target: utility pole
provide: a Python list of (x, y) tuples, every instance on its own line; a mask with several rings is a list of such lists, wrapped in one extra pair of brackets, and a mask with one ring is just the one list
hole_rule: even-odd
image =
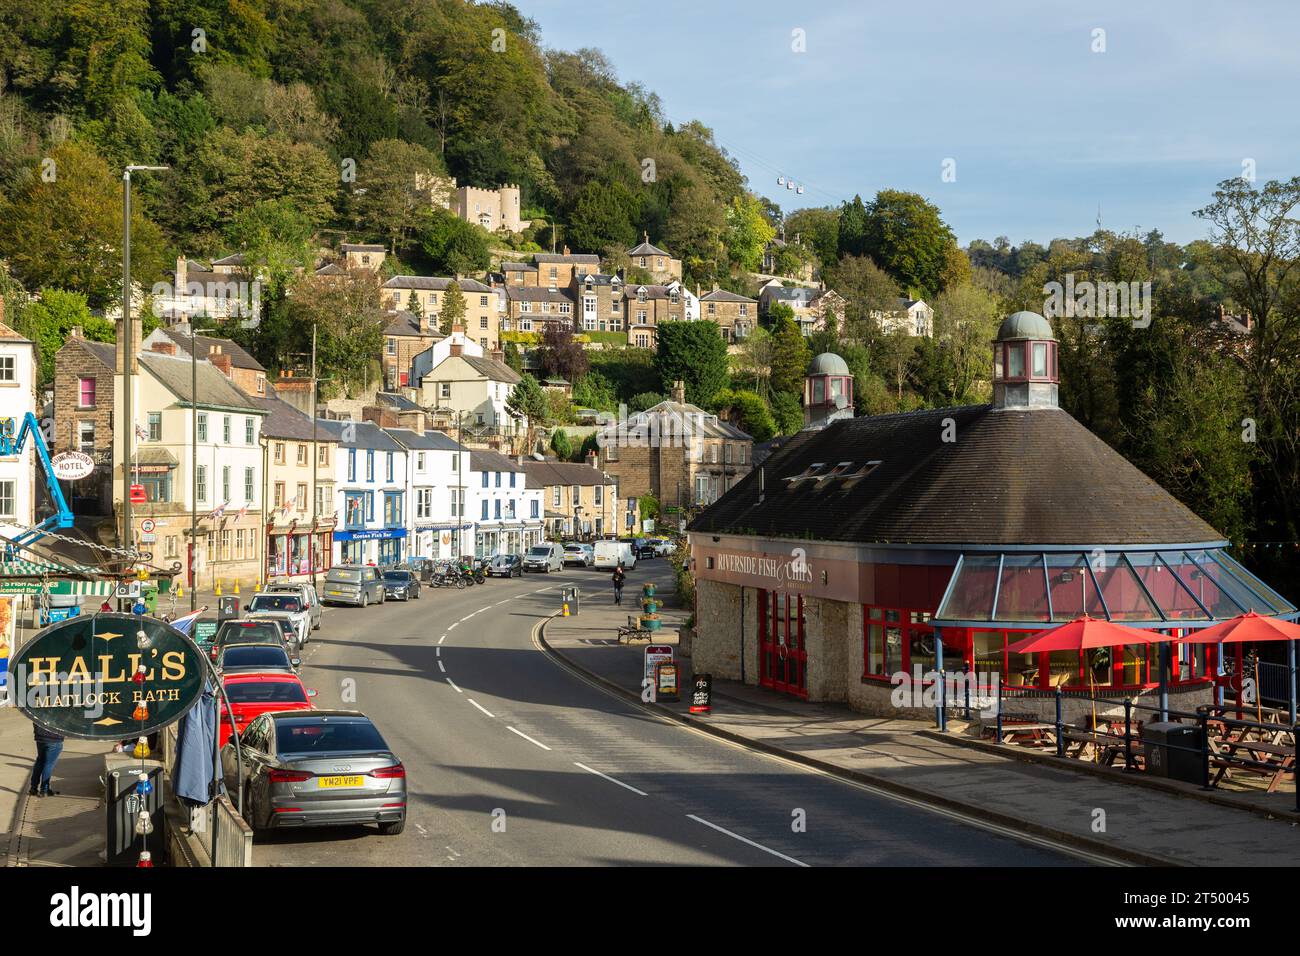
[(317, 489), (319, 453), (317, 420), (318, 416), (317, 402), (318, 398), (317, 364), (317, 324), (313, 320), (312, 333), (311, 376), (312, 399), (311, 404), (312, 430), (312, 519), (311, 534), (309, 538), (309, 559), (313, 589), (317, 586), (317, 557), (316, 553), (318, 532), (318, 493)]
[(123, 283), (122, 295), (123, 315), (123, 464), (123, 524), (122, 547), (132, 548), (134, 544), (130, 495), (131, 487), (130, 469), (134, 445), (134, 429), (131, 373), (134, 350), (139, 344), (132, 341), (130, 241), (131, 237), (131, 175), (137, 171), (162, 171), (170, 168), (165, 166), (128, 165), (123, 172)]

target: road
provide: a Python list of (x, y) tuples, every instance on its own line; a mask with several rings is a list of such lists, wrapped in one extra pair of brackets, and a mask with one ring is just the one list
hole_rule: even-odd
[(373, 718), (408, 770), (408, 825), (401, 836), (381, 837), (374, 826), (288, 831), (257, 839), (254, 863), (267, 866), (754, 865), (764, 866), (893, 865), (1078, 865), (1079, 859), (910, 805), (671, 723), (577, 678), (533, 645), (531, 631), (555, 606), (563, 583), (603, 587), (603, 575), (577, 569), (454, 590), (426, 589), (421, 600), (362, 609), (327, 608), (325, 624), (303, 653), (303, 682), (317, 690), (316, 706), (357, 708)]

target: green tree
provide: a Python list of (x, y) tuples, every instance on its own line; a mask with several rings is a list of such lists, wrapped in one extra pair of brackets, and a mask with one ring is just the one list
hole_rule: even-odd
[(844, 331), (848, 337), (862, 341), (869, 341), (876, 323), (872, 316), (873, 312), (892, 311), (898, 308), (899, 289), (896, 282), (870, 258), (865, 256), (847, 256), (826, 272), (827, 284), (846, 299)]
[(446, 210), (436, 208), (426, 216), (420, 235), (422, 249), (429, 258), (431, 266), (435, 271), (444, 274), (469, 274), (486, 270), (492, 261), (488, 233), (480, 227), (463, 221)]
[(789, 392), (778, 392), (773, 395), (771, 403), (772, 416), (775, 422), (777, 430), (781, 435), (793, 435), (802, 429), (804, 423), (802, 406), (799, 398), (796, 394)]
[(701, 320), (689, 322), (667, 322), (659, 326), (655, 365), (663, 390), (670, 391), (676, 381), (684, 381), (687, 402), (705, 406), (726, 383), (728, 371), (727, 347), (716, 322)]
[[(120, 173), (114, 174), (103, 160), (78, 143), (70, 141), (55, 146), (49, 153), (55, 178), (47, 182), (38, 169), (11, 192), (8, 201), (0, 204), (0, 248), (4, 249), (14, 275), (29, 288), (59, 288), (84, 294), (92, 309), (100, 309), (121, 298), (122, 190)], [(161, 231), (145, 216), (141, 203), (132, 205), (132, 276), (147, 288), (161, 275), (163, 264)]]
[(762, 206), (754, 196), (746, 194), (734, 197), (727, 209), (724, 242), (730, 261), (745, 271), (757, 271), (762, 261), (763, 250), (775, 235), (775, 230), (764, 214)]
[(867, 255), (867, 211), (860, 196), (856, 194), (851, 202), (846, 202), (841, 206), (836, 234), (837, 245), (835, 260), (847, 257), (859, 257)]
[(793, 318), (786, 316), (781, 318), (773, 330), (772, 339), (771, 386), (774, 393), (802, 394), (810, 357), (807, 342)]
[(451, 335), (454, 326), (463, 326), (466, 313), (466, 303), (458, 281), (452, 280), (447, 286), (443, 295), (442, 305), (439, 313), (440, 331), (445, 335)]
[(38, 387), (52, 383), (55, 370), (55, 354), (68, 339), (74, 327), (81, 327), (84, 337), (92, 341), (111, 342), (115, 341), (115, 329), (112, 322), (91, 315), (85, 294), (53, 289), (42, 289), (38, 299), (24, 304), (14, 320), (14, 329), (35, 342), (38, 360)]
[[(881, 190), (866, 210), (867, 214), (863, 253), (870, 256), (904, 288), (922, 297), (933, 297), (943, 286), (945, 273), (949, 266), (949, 252), (955, 241), (950, 228), (943, 222), (938, 208), (917, 194), (893, 190)], [(844, 223), (842, 218), (840, 231), (843, 237)]]
[(528, 448), (530, 452), (535, 448), (534, 434), (537, 424), (545, 420), (549, 411), (545, 393), (535, 378), (530, 374), (525, 373), (512, 391), (506, 406), (507, 411), (512, 417), (526, 422)]
[(766, 404), (758, 394), (748, 391), (735, 391), (725, 388), (715, 395), (711, 407), (715, 414), (733, 424), (750, 435), (757, 442), (765, 442), (776, 434), (777, 427), (771, 412)]
[(627, 187), (620, 183), (609, 184), (593, 181), (585, 186), (579, 193), (570, 214), (566, 236), (575, 248), (599, 252), (610, 246), (626, 248), (636, 242), (637, 232), (634, 224), (639, 216), (639, 206), (635, 197)]
[(550, 448), (561, 461), (567, 461), (573, 456), (573, 447), (565, 431), (560, 428), (556, 428), (552, 434)]
[[(423, 147), (393, 139), (385, 139), (373, 143), (365, 159), (358, 164), (356, 185), (366, 190), (356, 199), (355, 206), (363, 228), (371, 235), (387, 235), (391, 254), (396, 256), (431, 204), (431, 195), (435, 183), (447, 183), (445, 172), (438, 157)], [(445, 195), (436, 198), (446, 201)]]

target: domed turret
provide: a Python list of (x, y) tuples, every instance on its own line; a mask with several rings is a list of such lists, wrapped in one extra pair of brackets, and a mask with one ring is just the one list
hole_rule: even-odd
[(853, 416), (853, 377), (843, 357), (830, 352), (817, 355), (811, 362), (805, 381), (804, 410), (805, 426), (823, 425), (832, 420)]
[(1049, 322), (1041, 315), (1026, 310), (1009, 315), (1001, 325), (993, 345), (993, 376), (994, 406), (1000, 408), (1058, 408), (1058, 393), (1057, 342)]

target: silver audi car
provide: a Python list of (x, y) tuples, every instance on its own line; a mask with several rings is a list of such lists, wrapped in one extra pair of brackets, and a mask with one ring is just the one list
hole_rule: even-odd
[(223, 775), (233, 803), (242, 790), (244, 818), (257, 834), (278, 828), (376, 823), (383, 835), (397, 835), (404, 829), (407, 805), (405, 768), (368, 717), (356, 711), (314, 711), (264, 713), (248, 724), (239, 739), (243, 759), (242, 776), (233, 740), (221, 750)]

